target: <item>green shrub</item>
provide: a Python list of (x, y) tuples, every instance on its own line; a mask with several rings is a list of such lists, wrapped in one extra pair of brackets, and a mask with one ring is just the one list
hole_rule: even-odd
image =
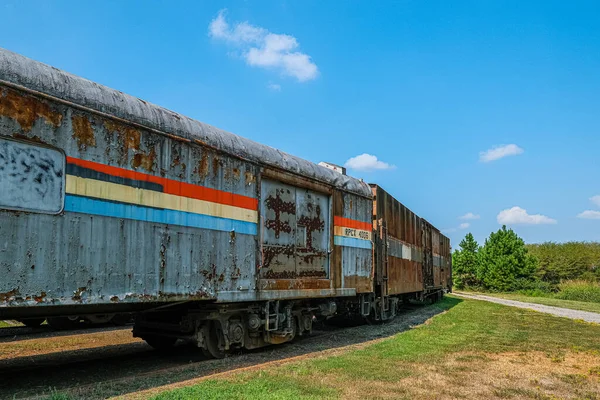
[(536, 258), (529, 254), (524, 242), (512, 229), (507, 229), (505, 225), (496, 232), (492, 232), (478, 252), (478, 260), (479, 262), (477, 274), (478, 279), (482, 282), (484, 288), (493, 292), (505, 292), (519, 290), (530, 285), (535, 279), (535, 275), (537, 262)]
[(575, 280), (573, 281), (567, 281), (558, 285), (560, 291), (554, 297), (565, 300), (569, 300), (600, 303), (600, 284), (581, 280)]

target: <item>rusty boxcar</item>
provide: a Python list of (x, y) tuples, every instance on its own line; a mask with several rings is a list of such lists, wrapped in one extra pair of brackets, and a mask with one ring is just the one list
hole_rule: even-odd
[(374, 230), (376, 231), (375, 276), (381, 292), (384, 296), (397, 297), (401, 299), (414, 298), (421, 299), (432, 296), (437, 299), (441, 296), (443, 292), (451, 290), (451, 271), (450, 240), (424, 219), (419, 217), (388, 193), (376, 184), (370, 184), (373, 195), (373, 210)]
[[(311, 330), (313, 316), (328, 318), (342, 309), (383, 320), (392, 316), (400, 296), (426, 296), (443, 287), (440, 274), (437, 282), (418, 291), (419, 276), (410, 278), (411, 289), (402, 290), (403, 281), (390, 280), (385, 291), (376, 289), (385, 276), (377, 273), (378, 252), (391, 252), (392, 237), (417, 247), (419, 231), (408, 236), (382, 236), (374, 213), (372, 189), (364, 182), (194, 120), (98, 84), (0, 49), (0, 282), (0, 319), (45, 317), (58, 325), (70, 316), (138, 312), (133, 333), (155, 347), (169, 347), (179, 338), (194, 342), (208, 354), (219, 358), (231, 347), (251, 348), (288, 341)], [(435, 266), (435, 236), (426, 234)], [(415, 217), (413, 229), (424, 227)]]

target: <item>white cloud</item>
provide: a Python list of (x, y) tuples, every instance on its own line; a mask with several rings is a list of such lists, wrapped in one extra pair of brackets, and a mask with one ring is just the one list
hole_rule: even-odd
[(588, 210), (586, 210), (577, 215), (577, 218), (588, 219), (600, 219), (600, 211)]
[(376, 156), (369, 154), (365, 153), (349, 159), (345, 162), (345, 167), (351, 169), (358, 171), (387, 170), (396, 168), (395, 166), (379, 160)]
[(442, 233), (452, 233), (457, 231), (466, 229), (470, 227), (470, 223), (466, 222), (465, 223), (461, 223), (458, 227), (445, 229), (441, 230)]
[(277, 91), (277, 92), (281, 91), (281, 85), (272, 83), (269, 83), (267, 86), (267, 88), (273, 91)]
[(458, 219), (465, 220), (475, 220), (480, 219), (480, 215), (474, 214), (470, 212), (468, 212), (468, 213), (459, 217), (458, 218)]
[(521, 154), (525, 151), (515, 144), (496, 146), (486, 151), (480, 153), (479, 161), (484, 162), (488, 162), (500, 159), (504, 157), (517, 155)]
[(600, 195), (595, 195), (589, 199), (592, 203), (599, 207), (600, 207)]
[(497, 216), (497, 220), (499, 224), (505, 225), (518, 224), (555, 224), (558, 222), (556, 220), (540, 214), (529, 215), (525, 209), (516, 206), (509, 209), (502, 210)]
[(247, 22), (236, 23), (232, 28), (225, 18), (226, 10), (221, 10), (209, 25), (209, 34), (212, 38), (225, 41), (233, 46), (239, 47), (242, 52), (242, 57), (248, 65), (276, 70), (285, 75), (293, 77), (302, 82), (315, 79), (318, 75), (318, 68), (309, 55), (298, 51), (299, 43), (295, 37), (284, 34), (274, 34), (264, 28), (251, 25)]

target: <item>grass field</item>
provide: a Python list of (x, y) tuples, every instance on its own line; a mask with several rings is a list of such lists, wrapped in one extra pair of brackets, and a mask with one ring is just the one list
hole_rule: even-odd
[(0, 320), (0, 328), (13, 327), (19, 327), (24, 326), (23, 324), (17, 321), (11, 320), (6, 320), (8, 321), (2, 320)]
[(473, 300), (465, 300), (449, 297), (435, 306), (448, 310), (427, 323), (409, 331), (364, 347), (333, 356), (315, 356), (309, 359), (281, 366), (230, 375), (220, 379), (208, 379), (186, 387), (157, 394), (153, 400), (213, 399), (272, 399), (367, 398), (374, 399), (401, 398), (449, 399), (453, 398), (506, 399), (600, 399), (600, 325), (589, 324), (496, 304)]
[(487, 293), (465, 292), (466, 293), (478, 294), (512, 300), (559, 307), (577, 310), (600, 313), (600, 303), (585, 302), (581, 301), (565, 300), (551, 297), (531, 296), (515, 293)]

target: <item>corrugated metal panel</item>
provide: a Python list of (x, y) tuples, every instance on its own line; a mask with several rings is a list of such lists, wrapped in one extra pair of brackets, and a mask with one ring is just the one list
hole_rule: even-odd
[(372, 201), (352, 194), (336, 192), (337, 199), (334, 208), (335, 217), (334, 222), (336, 232), (335, 239), (336, 254), (340, 260), (342, 280), (340, 284), (345, 288), (356, 288), (357, 293), (369, 292), (373, 291), (372, 250)]

